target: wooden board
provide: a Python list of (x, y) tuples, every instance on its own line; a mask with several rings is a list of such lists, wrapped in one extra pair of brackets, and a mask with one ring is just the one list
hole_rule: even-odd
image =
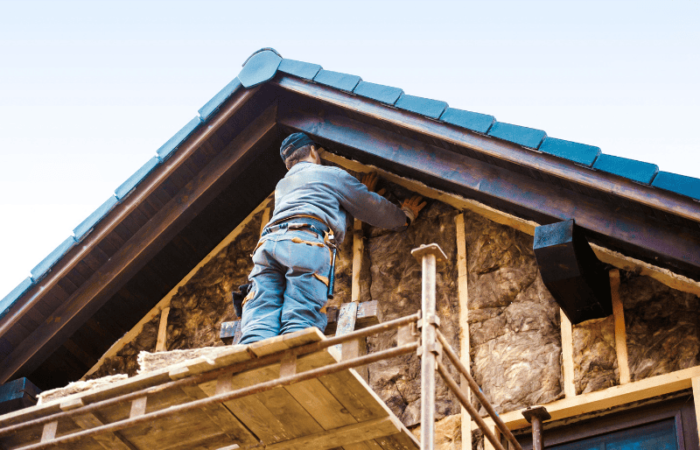
[[(220, 449), (236, 445), (242, 448), (263, 444), (271, 449), (347, 449), (351, 450), (374, 449), (419, 449), (418, 442), (360, 377), (352, 369), (191, 411), (151, 421), (69, 444), (58, 444), (51, 448), (99, 450), (106, 448), (168, 450), (195, 448)], [(252, 358), (256, 355), (266, 355), (325, 339), (315, 328), (258, 343), (253, 346), (233, 346), (207, 360), (199, 358), (142, 375), (140, 380), (129, 379), (92, 391), (82, 392), (48, 404), (30, 408), (10, 417), (0, 417), (0, 427), (55, 413), (62, 408), (69, 410), (133, 390), (191, 376)], [(280, 376), (280, 362), (194, 386), (165, 390), (148, 396), (146, 403), (127, 403), (101, 409), (91, 415), (84, 415), (59, 421), (56, 437), (125, 419), (134, 414), (146, 414), (220, 393), (276, 379)], [(0, 448), (16, 448), (39, 442), (44, 427), (37, 426), (11, 436), (0, 437)], [(336, 363), (336, 359), (326, 350), (297, 357), (295, 371), (299, 373)]]

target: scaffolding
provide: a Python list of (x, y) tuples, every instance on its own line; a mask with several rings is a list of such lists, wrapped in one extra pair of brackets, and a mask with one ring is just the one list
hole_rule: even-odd
[[(436, 373), (440, 375), (495, 449), (523, 449), (486, 399), (468, 370), (440, 331), (435, 299), (437, 262), (446, 257), (438, 245), (431, 244), (414, 249), (412, 253), (422, 264), (422, 308), (417, 313), (339, 336), (326, 338), (314, 328), (248, 345), (231, 346), (214, 358), (194, 360), (126, 380), (113, 386), (26, 409), (0, 417), (0, 446), (7, 449), (32, 450), (51, 448), (96, 448), (175, 450), (181, 448), (242, 449), (261, 447), (278, 450), (298, 448), (313, 449), (434, 449), (435, 401)], [(421, 439), (419, 443), (357, 373), (349, 369), (416, 352), (421, 358)], [(338, 362), (329, 350), (334, 346), (398, 329), (396, 347)], [(491, 431), (469, 399), (466, 387), (455, 382), (442, 359), (443, 353), (461, 375), (472, 393), (495, 423), (499, 436)], [(303, 422), (306, 413), (313, 421)]]

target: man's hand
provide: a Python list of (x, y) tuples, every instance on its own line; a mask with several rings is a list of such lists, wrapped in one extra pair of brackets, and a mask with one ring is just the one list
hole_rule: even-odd
[[(378, 179), (377, 174), (374, 172), (363, 175), (362, 182), (367, 188), (370, 192), (374, 192)], [(382, 195), (387, 191), (385, 189), (381, 189), (377, 194)]]
[(420, 202), (424, 199), (420, 196), (417, 195), (405, 200), (404, 201), (401, 208), (406, 214), (412, 222), (417, 218), (421, 210), (425, 207), (427, 203), (423, 201), (422, 203)]

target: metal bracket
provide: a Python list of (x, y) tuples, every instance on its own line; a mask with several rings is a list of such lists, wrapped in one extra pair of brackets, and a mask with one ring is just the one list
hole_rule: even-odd
[(434, 326), (438, 328), (440, 327), (440, 319), (437, 315), (431, 314), (429, 315), (428, 315), (424, 318), (418, 320), (417, 323), (417, 327), (419, 330), (422, 329), (424, 322)]

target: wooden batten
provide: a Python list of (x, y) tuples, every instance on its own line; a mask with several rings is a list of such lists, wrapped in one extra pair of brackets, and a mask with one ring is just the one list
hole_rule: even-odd
[[(694, 367), (636, 381), (602, 390), (579, 395), (572, 398), (566, 398), (543, 405), (551, 415), (553, 421), (571, 418), (585, 414), (617, 407), (692, 388), (692, 379), (700, 376), (700, 366)], [(527, 428), (529, 425), (522, 414), (523, 409), (506, 413), (499, 415), (505, 424), (512, 430)], [(489, 418), (484, 420), (491, 426), (494, 422)]]
[[(460, 349), (461, 353), (460, 358), (465, 367), (470, 368), (470, 341), (468, 315), (468, 259), (464, 217), (464, 214), (458, 214), (455, 218), (458, 278), (457, 283), (459, 304), (460, 344)], [(465, 408), (461, 407), (462, 450), (472, 450), (471, 417)], [(464, 376), (461, 376), (461, 386), (468, 386), (467, 382)], [(471, 391), (467, 389), (467, 398), (471, 400)]]
[(105, 360), (114, 356), (129, 343), (133, 341), (143, 329), (144, 325), (154, 319), (156, 316), (161, 315), (163, 310), (170, 307), (170, 303), (172, 299), (181, 287), (185, 285), (200, 269), (210, 261), (222, 250), (237, 238), (243, 230), (259, 212), (264, 211), (267, 207), (274, 194), (271, 194), (240, 223), (204, 258), (174, 287), (170, 290), (168, 294), (160, 300), (152, 310), (148, 313), (128, 332), (119, 340), (113, 344), (94, 366), (80, 379), (84, 380), (88, 376), (95, 372), (101, 367)]
[(562, 350), (562, 358), (564, 382), (564, 391), (567, 398), (576, 397), (574, 364), (573, 357), (573, 331), (572, 324), (562, 310), (560, 310), (561, 324)]
[(613, 309), (616, 349), (620, 379), (620, 384), (625, 384), (630, 382), (630, 373), (628, 359), (627, 341), (624, 314), (624, 308), (619, 294), (620, 276), (619, 270), (614, 269), (609, 272), (610, 279), (611, 295)]
[(167, 326), (168, 318), (170, 307), (166, 307), (162, 309), (160, 319), (158, 332), (156, 345), (155, 350), (157, 352), (166, 350), (167, 332)]

